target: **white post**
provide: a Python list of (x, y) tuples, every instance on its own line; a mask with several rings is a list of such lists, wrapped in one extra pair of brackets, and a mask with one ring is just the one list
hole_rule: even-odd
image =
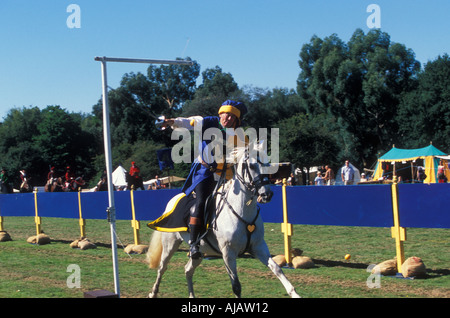
[(111, 150), (110, 129), (109, 112), (108, 95), (107, 74), (106, 61), (102, 60), (102, 83), (103, 105), (103, 124), (105, 156), (106, 168), (107, 172), (108, 192), (109, 207), (108, 208), (108, 219), (110, 223), (111, 237), (112, 254), (114, 274), (114, 282), (115, 292), (120, 298), (120, 289), (118, 269), (117, 249), (115, 223), (116, 219), (114, 197), (114, 186), (112, 182), (112, 161)]
[(120, 298), (120, 290), (118, 264), (116, 235), (115, 224), (116, 218), (114, 198), (114, 186), (112, 182), (112, 160), (111, 149), (110, 128), (109, 113), (108, 96), (107, 73), (106, 62), (121, 62), (136, 63), (159, 64), (168, 64), (193, 65), (193, 61), (177, 60), (164, 60), (142, 59), (119, 58), (101, 57), (95, 57), (96, 62), (100, 60), (102, 68), (103, 120), (105, 158), (107, 174), (109, 207), (108, 208), (108, 220), (110, 224), (111, 236), (112, 253), (114, 276), (114, 282), (115, 292)]

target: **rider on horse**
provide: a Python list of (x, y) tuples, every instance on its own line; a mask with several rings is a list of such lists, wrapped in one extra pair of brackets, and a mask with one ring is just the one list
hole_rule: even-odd
[(9, 184), (9, 180), (8, 176), (6, 172), (6, 169), (2, 168), (0, 174), (0, 192), (3, 193), (11, 193), (12, 191), (12, 189)]
[(20, 175), (21, 183), (19, 189), (20, 192), (31, 192), (32, 190), (32, 188), (30, 184), (30, 178), (28, 177), (26, 172), (25, 169), (21, 169), (23, 170), (20, 170)]
[(65, 182), (64, 187), (67, 188), (68, 188), (73, 179), (74, 179), (75, 175), (73, 171), (72, 171), (70, 166), (67, 166), (65, 176)]
[(85, 184), (85, 180), (84, 182), (83, 177), (78, 177), (75, 179), (72, 178), (67, 188), (66, 187), (66, 191), (73, 192), (78, 192)]
[(129, 171), (130, 181), (131, 185), (134, 185), (135, 188), (140, 188), (143, 190), (145, 190), (143, 183), (142, 177), (140, 175), (140, 170), (138, 166), (136, 165), (135, 161), (133, 161)]
[(48, 171), (47, 179), (47, 183), (51, 184), (53, 181), (55, 177), (56, 179), (55, 171), (55, 167), (53, 166), (51, 166), (49, 173)]
[(209, 145), (212, 140), (203, 140), (203, 133), (209, 128), (218, 128), (222, 133), (223, 141), (227, 141), (231, 138), (235, 147), (238, 141), (235, 133), (231, 130), (226, 130), (226, 128), (238, 128), (241, 124), (242, 118), (247, 112), (246, 106), (242, 103), (231, 100), (227, 100), (221, 106), (218, 111), (219, 117), (215, 116), (201, 117), (197, 116), (188, 118), (181, 117), (164, 120), (163, 127), (171, 126), (173, 128), (181, 127), (193, 130), (194, 126), (201, 125), (202, 130), (202, 134), (200, 138), (201, 147), (199, 156), (194, 160), (188, 177), (181, 191), (188, 195), (194, 190), (196, 195), (196, 201), (194, 209), (191, 211), (189, 224), (190, 236), (190, 254), (191, 258), (196, 259), (200, 258), (201, 254), (199, 250), (199, 238), (204, 229), (204, 213), (206, 200), (212, 193), (216, 185), (213, 173), (222, 174), (223, 163), (216, 162), (216, 158), (204, 158), (210, 157), (213, 150)]

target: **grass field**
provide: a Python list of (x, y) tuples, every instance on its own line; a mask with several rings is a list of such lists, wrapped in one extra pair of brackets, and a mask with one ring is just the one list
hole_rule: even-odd
[[(407, 229), (407, 240), (404, 244), (406, 257), (417, 256), (422, 258), (427, 268), (427, 277), (423, 279), (404, 279), (389, 277), (381, 277), (380, 288), (368, 288), (366, 283), (369, 277), (368, 266), (395, 257), (395, 242), (390, 236), (390, 229), (382, 228), (321, 226), (295, 225), (292, 246), (304, 250), (303, 254), (312, 258), (317, 266), (310, 269), (282, 269), (303, 298), (450, 298), (450, 229)], [(0, 243), (0, 298), (72, 298), (83, 297), (83, 292), (99, 289), (114, 291), (110, 233), (109, 223), (105, 220), (87, 220), (86, 232), (89, 239), (98, 245), (97, 249), (83, 250), (69, 248), (69, 243), (79, 237), (78, 219), (43, 218), (42, 228), (52, 239), (51, 244), (38, 246), (26, 242), (27, 238), (35, 234), (34, 219), (29, 217), (6, 217), (4, 221), (4, 228), (12, 237), (13, 241)], [(144, 255), (127, 255), (122, 248), (133, 241), (133, 232), (130, 221), (117, 221), (117, 228), (121, 298), (143, 298), (147, 296), (156, 277), (156, 271), (148, 269)], [(238, 260), (238, 271), (244, 298), (286, 298), (287, 294), (272, 272), (255, 259), (245, 257)], [(194, 278), (196, 296), (202, 298), (233, 298), (230, 282), (221, 259), (207, 259), (199, 267)], [(160, 287), (160, 297), (165, 298), (187, 297), (187, 289), (184, 274), (184, 266), (187, 260), (187, 245), (183, 245), (174, 257)], [(265, 224), (266, 240), (273, 255), (284, 254), (283, 236), (279, 224)], [(71, 264), (77, 264), (81, 271), (80, 288), (68, 288), (67, 281), (72, 272), (67, 270)], [(141, 221), (141, 241), (147, 245), (152, 231), (145, 226), (146, 222)], [(343, 260), (346, 253), (353, 255), (349, 261)]]

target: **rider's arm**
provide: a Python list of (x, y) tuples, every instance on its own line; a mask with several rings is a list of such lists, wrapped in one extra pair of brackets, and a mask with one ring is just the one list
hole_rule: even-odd
[(198, 125), (202, 123), (203, 119), (201, 116), (193, 116), (191, 117), (186, 117), (188, 118), (180, 117), (166, 120), (167, 124), (173, 128), (185, 128), (189, 130), (193, 130), (194, 126)]

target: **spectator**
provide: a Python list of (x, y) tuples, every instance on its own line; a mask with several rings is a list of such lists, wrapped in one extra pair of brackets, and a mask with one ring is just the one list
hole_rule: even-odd
[(106, 170), (103, 172), (100, 179), (95, 188), (95, 191), (108, 191), (107, 174)]
[(419, 166), (417, 172), (417, 180), (419, 183), (423, 183), (423, 182), (427, 177), (427, 175), (426, 175), (423, 167)]
[(287, 185), (293, 186), (296, 185), (296, 181), (295, 177), (293, 173), (291, 173), (287, 181)]
[(165, 187), (162, 183), (157, 174), (155, 177), (155, 181), (148, 185), (148, 190), (155, 190), (160, 189)]
[(326, 185), (330, 186), (335, 184), (335, 175), (333, 170), (327, 165), (326, 164), (325, 169), (326, 169), (324, 179)]
[(368, 181), (364, 172), (363, 174), (362, 172), (360, 182), (367, 182)]
[(314, 182), (316, 186), (320, 186), (324, 185), (324, 180), (321, 175), (321, 172), (319, 171), (318, 170), (317, 175), (314, 181)]
[(442, 159), (441, 158), (438, 168), (438, 172), (437, 176), (438, 178), (438, 183), (447, 183), (447, 177), (445, 175), (444, 163)]
[(155, 177), (156, 181), (155, 182), (155, 188), (157, 189), (161, 189), (162, 187), (161, 181), (158, 176), (157, 174)]
[(341, 174), (342, 180), (344, 183), (344, 185), (352, 185), (354, 180), (354, 171), (352, 167), (350, 165), (348, 160), (345, 161), (345, 165), (342, 169), (342, 173)]

